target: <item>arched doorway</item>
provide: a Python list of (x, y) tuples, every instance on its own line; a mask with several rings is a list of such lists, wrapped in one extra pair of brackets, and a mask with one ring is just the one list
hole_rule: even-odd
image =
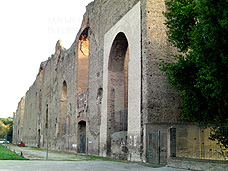
[(126, 37), (124, 33), (120, 32), (115, 38), (112, 45), (109, 58), (108, 75), (108, 124), (107, 122), (108, 128), (108, 136), (107, 151), (108, 155), (112, 156), (116, 158), (126, 159), (127, 155), (127, 142), (128, 120), (128, 71), (129, 53), (128, 42)]
[(78, 146), (77, 144), (78, 148), (78, 152), (81, 153), (86, 153), (86, 122), (82, 120), (82, 122), (81, 120), (78, 124), (78, 132), (77, 130), (78, 136), (78, 142), (77, 140), (78, 144), (77, 142)]
[(40, 144), (41, 134), (40, 129), (38, 129), (38, 141), (37, 148), (40, 148)]

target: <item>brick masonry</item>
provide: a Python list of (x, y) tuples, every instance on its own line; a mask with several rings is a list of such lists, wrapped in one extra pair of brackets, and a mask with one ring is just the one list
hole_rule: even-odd
[[(14, 129), (13, 144), (22, 141), (27, 145), (45, 148), (47, 133), (49, 138), (49, 148), (53, 150), (62, 150), (66, 151), (79, 152), (80, 140), (80, 132), (85, 132), (89, 142), (88, 144), (89, 154), (104, 156), (111, 156), (117, 158), (123, 158), (133, 161), (146, 161), (146, 147), (145, 143), (146, 136), (144, 127), (145, 123), (152, 122), (175, 122), (180, 120), (180, 98), (170, 86), (164, 72), (160, 71), (155, 63), (164, 60), (169, 60), (169, 55), (176, 52), (168, 42), (165, 32), (164, 19), (162, 13), (165, 9), (164, 0), (95, 0), (86, 7), (81, 27), (70, 49), (65, 49), (59, 40), (56, 45), (55, 52), (47, 60), (41, 63), (36, 79), (18, 105), (18, 109), (14, 115)], [(128, 107), (127, 130), (121, 131), (114, 129), (115, 124), (120, 123), (116, 117), (111, 117), (114, 113)], [(88, 40), (81, 38), (86, 35)], [(120, 33), (125, 36), (117, 37)], [(83, 59), (80, 55), (84, 55)]]

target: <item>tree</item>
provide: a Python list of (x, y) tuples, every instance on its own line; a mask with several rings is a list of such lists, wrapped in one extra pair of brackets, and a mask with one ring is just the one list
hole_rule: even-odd
[(202, 122), (220, 122), (228, 119), (228, 48), (228, 0), (168, 0), (166, 2), (167, 8), (167, 12), (164, 13), (167, 19), (165, 24), (167, 25), (168, 29), (167, 33), (170, 41), (179, 50), (180, 54), (175, 57), (179, 60), (175, 63), (163, 63), (163, 70), (167, 71), (169, 80), (172, 86), (174, 86), (183, 97), (183, 117), (193, 121)]
[(7, 133), (7, 141), (8, 139), (11, 143), (12, 142), (13, 130), (13, 119), (9, 117), (10, 118), (0, 118), (0, 138), (4, 138), (6, 133)]
[(6, 133), (7, 132), (9, 131), (9, 126), (5, 125), (1, 120), (0, 123), (0, 135), (3, 137)]
[[(183, 99), (182, 109), (183, 109), (182, 117), (190, 121), (199, 122), (204, 122), (217, 123), (228, 122), (228, 0), (166, 0), (167, 11), (163, 13), (167, 19), (165, 23), (168, 29), (167, 33), (169, 41), (177, 48), (180, 53), (175, 56), (176, 62), (170, 63), (165, 62), (161, 63), (162, 69), (167, 72), (168, 79), (172, 86), (176, 88)], [(222, 132), (216, 128), (211, 139), (216, 139), (222, 143), (227, 148), (227, 142), (216, 136)], [(227, 139), (223, 134), (223, 139)]]

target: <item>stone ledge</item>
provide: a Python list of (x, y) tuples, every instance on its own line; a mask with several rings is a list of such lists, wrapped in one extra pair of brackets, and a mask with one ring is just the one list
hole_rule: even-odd
[(203, 170), (212, 171), (216, 170), (223, 171), (227, 171), (228, 165), (228, 161), (213, 160), (201, 159), (186, 158), (174, 157), (169, 157), (167, 160), (168, 166), (170, 167), (186, 169), (191, 170), (199, 170), (199, 171)]

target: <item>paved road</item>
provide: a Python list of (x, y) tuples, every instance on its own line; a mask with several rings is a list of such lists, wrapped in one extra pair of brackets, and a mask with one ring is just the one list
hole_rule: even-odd
[[(182, 169), (178, 169), (167, 167), (154, 168), (132, 163), (123, 163), (107, 161), (85, 161), (87, 156), (82, 156), (71, 153), (49, 151), (48, 159), (50, 159), (49, 161), (45, 161), (46, 155), (46, 151), (42, 150), (27, 148), (10, 145), (10, 149), (15, 150), (18, 154), (22, 151), (25, 157), (29, 159), (39, 159), (37, 160), (0, 160), (0, 171), (69, 171), (73, 170), (88, 171), (124, 171), (128, 170), (137, 171), (186, 171)], [(69, 161), (62, 161), (67, 160)]]
[(184, 170), (165, 167), (159, 168), (155, 168), (147, 167), (136, 164), (132, 164), (120, 163), (108, 161), (39, 161), (35, 160), (31, 161), (12, 161), (4, 160), (0, 161), (0, 171), (80, 171), (130, 171), (180, 171), (184, 171)]

